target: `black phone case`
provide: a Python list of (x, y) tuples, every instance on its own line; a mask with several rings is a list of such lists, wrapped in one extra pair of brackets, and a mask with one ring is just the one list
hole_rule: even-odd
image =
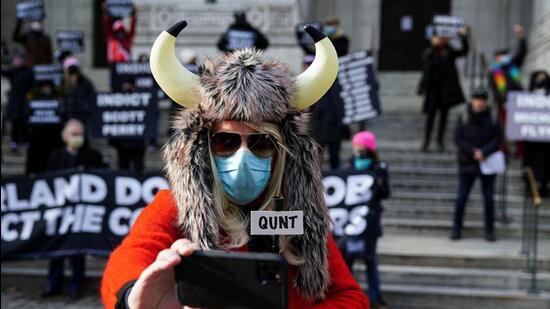
[(212, 250), (210, 251), (195, 251), (192, 255), (183, 257), (181, 263), (175, 267), (176, 286), (178, 299), (181, 304), (193, 307), (220, 308), (262, 308), (285, 309), (288, 305), (288, 268), (286, 260), (278, 254), (245, 252), (228, 252)]

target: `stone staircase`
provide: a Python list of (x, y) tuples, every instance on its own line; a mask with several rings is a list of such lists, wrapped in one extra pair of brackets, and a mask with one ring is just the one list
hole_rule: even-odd
[[(391, 308), (550, 308), (550, 200), (546, 199), (540, 212), (539, 235), (538, 287), (541, 293), (535, 296), (527, 293), (531, 277), (525, 272), (526, 258), (519, 253), (521, 246), (521, 224), (523, 201), (523, 188), (519, 162), (512, 160), (507, 178), (507, 215), (512, 220), (508, 223), (497, 222), (497, 241), (491, 244), (483, 239), (483, 213), (482, 200), (478, 182), (472, 191), (466, 212), (464, 238), (454, 243), (448, 239), (458, 182), (454, 144), (452, 140), (452, 131), (459, 109), (452, 112), (446, 138), (447, 151), (426, 153), (419, 152), (424, 123), (424, 119), (420, 113), (420, 100), (413, 94), (418, 78), (418, 73), (386, 73), (380, 75), (381, 97), (384, 113), (380, 118), (369, 121), (366, 126), (378, 135), (380, 157), (389, 163), (392, 194), (390, 199), (383, 202), (385, 209), (383, 215), (384, 235), (379, 241), (379, 260), (382, 279), (382, 291)], [(43, 279), (46, 273), (45, 261), (29, 262), (2, 262), (2, 291), (5, 284), (17, 285), (21, 276)], [(2, 146), (2, 175), (19, 174), (23, 172), (24, 150), (18, 155), (10, 153), (4, 136)], [(89, 257), (89, 274), (94, 280), (92, 284), (96, 288), (105, 259)], [(146, 154), (146, 169), (159, 170), (163, 166), (158, 151), (154, 150)], [(97, 141), (93, 143), (116, 167), (116, 153), (105, 141)], [(364, 265), (359, 260), (354, 266), (354, 275), (366, 290)], [(167, 122), (166, 107), (160, 117), (160, 132), (166, 132)], [(346, 141), (343, 145), (342, 157), (343, 161), (351, 156), (351, 147)], [(501, 209), (497, 207), (497, 218), (501, 218)]]

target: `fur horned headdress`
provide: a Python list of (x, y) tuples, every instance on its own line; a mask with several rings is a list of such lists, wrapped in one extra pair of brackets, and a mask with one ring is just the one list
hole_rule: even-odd
[(252, 49), (239, 50), (215, 60), (205, 60), (200, 77), (186, 70), (175, 57), (175, 42), (177, 35), (186, 27), (186, 21), (181, 21), (159, 35), (152, 47), (150, 61), (153, 76), (170, 98), (186, 108), (180, 111), (173, 125), (175, 133), (164, 148), (164, 156), (167, 174), (178, 209), (179, 223), (183, 234), (204, 249), (215, 249), (220, 247), (220, 228), (215, 210), (214, 176), (208, 148), (209, 130), (215, 123), (224, 120), (234, 120), (257, 124), (268, 122), (278, 125), (287, 151), (281, 188), (285, 201), (284, 210), (304, 210), (304, 234), (287, 238), (292, 254), (305, 262), (298, 266), (294, 284), (305, 298), (322, 299), (330, 282), (326, 244), (330, 219), (324, 199), (318, 146), (307, 133), (307, 119), (301, 112), (321, 98), (333, 83), (338, 72), (338, 59), (332, 43), (321, 32), (309, 26), (305, 29), (316, 43), (316, 57), (311, 66), (294, 79), (283, 64), (263, 58), (260, 52)]

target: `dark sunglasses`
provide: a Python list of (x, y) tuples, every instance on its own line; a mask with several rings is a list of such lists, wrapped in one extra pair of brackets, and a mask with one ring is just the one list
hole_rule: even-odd
[(233, 155), (236, 151), (240, 149), (242, 143), (242, 139), (246, 140), (247, 147), (253, 154), (259, 157), (266, 158), (272, 156), (276, 149), (276, 144), (274, 138), (268, 134), (260, 133), (243, 134), (231, 132), (219, 132), (212, 135), (211, 140), (211, 146), (214, 153), (216, 155), (225, 157)]

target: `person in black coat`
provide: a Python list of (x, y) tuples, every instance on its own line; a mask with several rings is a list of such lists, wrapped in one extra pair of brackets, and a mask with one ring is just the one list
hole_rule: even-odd
[[(76, 119), (71, 119), (66, 122), (62, 132), (62, 138), (65, 145), (50, 154), (47, 163), (47, 171), (53, 171), (76, 168), (80, 170), (84, 170), (90, 168), (103, 168), (107, 167), (101, 154), (97, 151), (84, 145), (85, 135), (85, 128), (82, 122)], [(61, 293), (63, 281), (64, 257), (50, 259), (47, 287), (41, 296), (46, 297), (57, 295)], [(68, 286), (70, 295), (75, 299), (80, 297), (82, 285), (85, 275), (85, 255), (74, 255), (70, 257), (71, 261), (73, 274)]]
[(439, 122), (437, 140), (440, 152), (444, 150), (444, 138), (447, 122), (447, 117), (449, 109), (465, 101), (461, 87), (455, 61), (458, 58), (466, 55), (469, 49), (468, 40), (465, 29), (461, 28), (458, 33), (462, 43), (461, 49), (455, 49), (449, 45), (447, 38), (439, 36), (433, 36), (431, 39), (431, 47), (426, 50), (423, 56), (424, 62), (422, 76), (417, 91), (417, 95), (424, 96), (423, 111), (427, 116), (426, 120), (424, 141), (421, 148), (424, 151), (428, 151), (433, 127), (436, 114), (439, 112)]
[(90, 116), (92, 106), (95, 102), (96, 98), (96, 91), (93, 83), (81, 72), (79, 60), (74, 57), (68, 57), (63, 61), (64, 87), (64, 116), (68, 119), (73, 118), (78, 119), (85, 124)]
[(473, 94), (472, 102), (468, 105), (458, 120), (455, 132), (455, 142), (458, 150), (459, 184), (458, 195), (455, 206), (453, 226), (450, 238), (456, 240), (461, 238), (463, 219), (466, 203), (471, 189), (476, 178), (480, 177), (481, 181), (484, 201), (485, 223), (485, 238), (489, 241), (495, 241), (496, 239), (494, 232), (494, 191), (496, 175), (483, 175), (480, 170), (480, 163), (492, 154), (500, 149), (501, 143), (501, 132), (498, 120), (493, 115), (487, 103), (488, 94), (485, 89), (476, 89)]
[(217, 44), (218, 49), (223, 52), (230, 52), (237, 49), (251, 48), (254, 47), (257, 49), (264, 50), (269, 46), (269, 41), (260, 31), (255, 28), (247, 21), (245, 11), (237, 11), (234, 13), (235, 21), (220, 38)]
[(11, 140), (10, 147), (12, 151), (16, 152), (19, 144), (26, 142), (26, 137), (27, 129), (25, 115), (25, 107), (26, 97), (29, 91), (31, 90), (33, 82), (33, 70), (27, 65), (25, 57), (23, 54), (15, 54), (12, 59), (11, 67), (7, 68), (2, 68), (1, 75), (9, 79), (10, 83), (10, 90), (8, 94), (8, 102), (6, 112), (6, 117), (11, 123)]

